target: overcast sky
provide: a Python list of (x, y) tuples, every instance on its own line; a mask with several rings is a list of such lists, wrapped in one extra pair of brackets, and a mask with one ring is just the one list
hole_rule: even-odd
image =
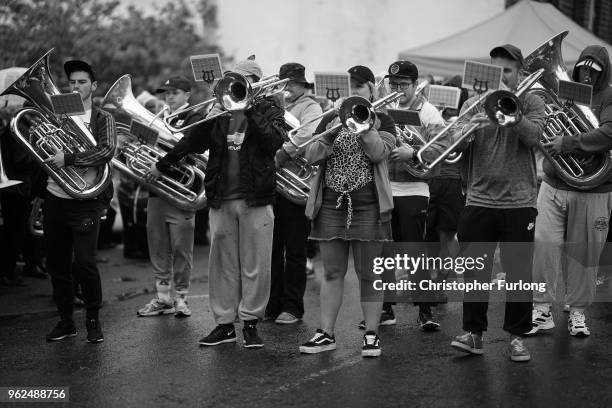
[[(266, 74), (277, 72), (280, 65), (290, 61), (302, 62), (311, 71), (344, 71), (352, 65), (361, 64), (369, 66), (376, 73), (384, 71), (389, 64), (395, 60), (400, 51), (431, 42), (472, 26), (504, 11), (504, 0), (218, 0), (219, 44), (225, 52), (238, 60), (255, 53)], [(154, 10), (156, 4), (163, 4), (166, 0), (122, 0), (127, 4), (134, 4), (147, 10)]]

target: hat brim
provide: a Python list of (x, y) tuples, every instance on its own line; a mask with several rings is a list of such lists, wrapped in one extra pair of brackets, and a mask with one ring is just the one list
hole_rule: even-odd
[(385, 78), (391, 78), (395, 77), (398, 78), (402, 78), (415, 80), (418, 79), (413, 76), (402, 75), (396, 74), (388, 74), (383, 77)]

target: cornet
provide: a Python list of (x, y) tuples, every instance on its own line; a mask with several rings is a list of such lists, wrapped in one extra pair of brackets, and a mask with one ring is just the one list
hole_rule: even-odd
[[(214, 91), (215, 97), (208, 100), (179, 111), (165, 117), (164, 121), (169, 130), (173, 132), (182, 132), (192, 127), (228, 114), (229, 112), (243, 110), (257, 103), (262, 99), (283, 92), (288, 79), (279, 80), (277, 76), (267, 77), (251, 85), (245, 76), (232, 72), (227, 72), (219, 81), (215, 87)], [(192, 124), (181, 127), (174, 127), (170, 124), (172, 120), (183, 113), (199, 109), (216, 102), (222, 105), (225, 111), (205, 118)]]

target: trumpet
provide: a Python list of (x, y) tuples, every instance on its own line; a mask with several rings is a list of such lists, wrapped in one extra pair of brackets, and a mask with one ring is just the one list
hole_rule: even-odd
[[(216, 85), (214, 91), (215, 96), (213, 98), (179, 111), (165, 117), (164, 122), (168, 129), (173, 132), (182, 132), (197, 125), (217, 118), (226, 115), (231, 112), (246, 109), (260, 101), (262, 99), (283, 92), (289, 79), (279, 80), (277, 76), (266, 77), (252, 85), (243, 75), (232, 72), (227, 72), (219, 81)], [(192, 124), (181, 127), (175, 127), (170, 124), (172, 120), (183, 113), (195, 110), (216, 102), (222, 105), (225, 111), (205, 118)]]
[[(503, 90), (490, 91), (483, 94), (458, 117), (459, 119), (476, 109), (482, 106), (491, 122), (504, 127), (511, 127), (517, 124), (521, 120), (522, 114), (522, 106), (519, 98), (523, 93), (527, 91), (540, 79), (544, 73), (544, 69), (540, 68), (529, 75), (519, 84), (516, 93)], [(426, 172), (430, 171), (442, 161), (452, 154), (459, 145), (476, 131), (481, 126), (477, 124), (470, 127), (467, 131), (462, 133), (453, 143), (432, 162), (427, 162), (423, 157), (423, 153), (434, 143), (444, 136), (454, 127), (456, 122), (448, 125), (443, 129), (427, 143), (420, 148), (417, 154), (418, 159)]]
[[(375, 111), (385, 106), (398, 100), (403, 94), (398, 92), (394, 92), (372, 103), (360, 96), (352, 96), (346, 99), (341, 105), (338, 111), (338, 115), (340, 119), (340, 123), (300, 144), (293, 137), (294, 133), (289, 132), (288, 136), (291, 143), (297, 148), (302, 148), (320, 139), (336, 132), (343, 126), (347, 127), (354, 133), (358, 134), (368, 130), (373, 126), (376, 116)], [(313, 120), (317, 120), (329, 113), (329, 110)]]

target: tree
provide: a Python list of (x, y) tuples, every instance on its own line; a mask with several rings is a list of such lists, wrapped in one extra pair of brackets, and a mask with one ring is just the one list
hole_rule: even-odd
[[(50, 69), (59, 87), (66, 84), (63, 72), (63, 62), (72, 58), (82, 59), (90, 63), (96, 72), (99, 85), (99, 94), (104, 93), (117, 78), (125, 74), (132, 74), (135, 95), (143, 89), (155, 89), (163, 78), (177, 74), (192, 77), (189, 59), (189, 55), (207, 53), (222, 53), (216, 43), (216, 6), (213, 0), (199, 0), (196, 8), (197, 16), (183, 0), (174, 1), (159, 9), (155, 15), (146, 16), (142, 11), (132, 6), (125, 11), (121, 11), (118, 0), (8, 0), (4, 5), (0, 5), (0, 69), (12, 66), (29, 66), (49, 49), (55, 46)], [(206, 35), (197, 32), (193, 22), (194, 16), (204, 22)]]

